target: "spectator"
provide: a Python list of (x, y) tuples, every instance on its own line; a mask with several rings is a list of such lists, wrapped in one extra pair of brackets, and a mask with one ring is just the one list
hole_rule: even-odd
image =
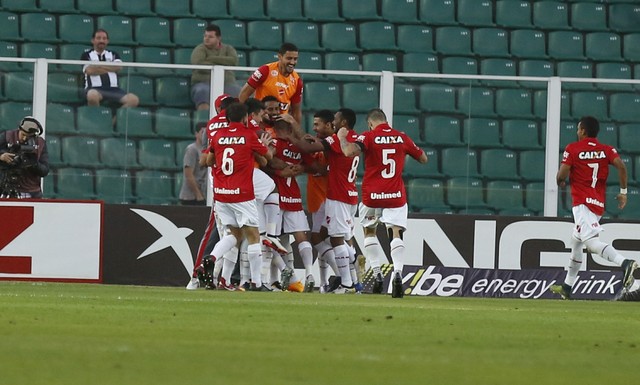
[[(203, 42), (194, 48), (191, 57), (191, 64), (198, 65), (214, 65), (237, 66), (238, 62), (237, 52), (232, 46), (222, 43), (222, 34), (218, 25), (211, 24), (206, 27), (204, 34)], [(193, 71), (191, 81), (192, 85), (191, 94), (192, 101), (198, 110), (209, 110), (211, 73), (210, 69), (197, 69)], [(236, 82), (233, 71), (225, 71), (225, 82), (224, 92), (234, 97), (239, 94), (240, 88)]]
[(179, 196), (180, 203), (183, 205), (192, 205), (205, 206), (206, 200), (207, 166), (200, 166), (200, 158), (202, 143), (203, 133), (207, 124), (202, 122), (197, 124), (197, 131), (195, 135), (195, 141), (186, 147), (183, 162), (183, 178), (182, 185)]
[(300, 125), (301, 124), (302, 114), (301, 109), (303, 84), (302, 80), (295, 70), (298, 59), (298, 49), (293, 43), (284, 43), (280, 48), (278, 52), (278, 61), (263, 65), (254, 72), (243, 87), (238, 97), (242, 103), (247, 99), (255, 92), (255, 97), (261, 100), (268, 95), (276, 97), (280, 103), (280, 107), (281, 113), (290, 113)]
[[(139, 105), (139, 100), (138, 96), (132, 93), (128, 93), (118, 86), (118, 77), (117, 73), (123, 67), (88, 64), (83, 66), (83, 72), (85, 76), (85, 89), (88, 106), (99, 106), (102, 100), (106, 100), (118, 102), (124, 107), (135, 107)], [(122, 62), (118, 54), (106, 48), (109, 42), (108, 33), (103, 29), (98, 29), (94, 33), (91, 41), (94, 48), (83, 53), (80, 60), (100, 62)]]

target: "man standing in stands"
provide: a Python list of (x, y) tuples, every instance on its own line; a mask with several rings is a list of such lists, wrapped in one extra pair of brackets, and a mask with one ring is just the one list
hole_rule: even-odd
[(280, 48), (278, 52), (278, 61), (266, 64), (258, 68), (251, 76), (243, 87), (238, 97), (242, 103), (251, 96), (255, 91), (255, 98), (262, 100), (265, 96), (270, 95), (276, 97), (280, 103), (280, 109), (281, 113), (290, 113), (300, 125), (302, 120), (302, 113), (301, 109), (303, 84), (302, 80), (295, 70), (298, 59), (298, 49), (293, 43), (284, 43)]
[[(122, 67), (114, 66), (107, 66), (96, 64), (87, 64), (83, 66), (83, 72), (85, 75), (85, 89), (87, 102), (89, 106), (99, 106), (102, 100), (106, 100), (118, 102), (124, 107), (135, 107), (139, 105), (139, 100), (138, 96), (132, 93), (128, 93), (118, 86), (118, 73)], [(108, 33), (103, 29), (98, 29), (94, 33), (91, 41), (94, 48), (83, 53), (80, 60), (96, 62), (106, 62), (113, 63), (122, 62), (118, 54), (106, 48), (109, 42)]]

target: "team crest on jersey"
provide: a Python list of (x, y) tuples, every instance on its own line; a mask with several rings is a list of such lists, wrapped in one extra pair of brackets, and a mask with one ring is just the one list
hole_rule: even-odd
[(245, 137), (220, 137), (218, 140), (218, 144), (223, 145), (243, 145), (247, 142), (246, 141)]
[(272, 70), (271, 72), (271, 76), (278, 76), (278, 71), (276, 70)]

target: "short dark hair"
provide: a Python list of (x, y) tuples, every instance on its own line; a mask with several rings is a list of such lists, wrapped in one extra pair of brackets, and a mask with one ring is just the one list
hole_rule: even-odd
[(259, 100), (255, 98), (248, 98), (245, 102), (245, 104), (248, 108), (248, 112), (249, 114), (253, 114), (258, 112), (263, 109), (264, 109), (264, 104)]
[(294, 44), (292, 43), (286, 42), (282, 44), (278, 52), (280, 55), (284, 55), (287, 52), (297, 52), (299, 51), (298, 47)]
[(205, 29), (206, 32), (211, 32), (211, 31), (215, 32), (217, 36), (221, 36), (221, 30), (219, 26), (215, 24), (209, 24)]
[(292, 125), (288, 122), (284, 120), (276, 120), (273, 126), (273, 129), (277, 131), (282, 130), (290, 130), (292, 127)]
[(246, 105), (238, 102), (234, 102), (226, 108), (226, 117), (229, 122), (241, 122), (246, 117), (248, 113), (248, 109)]
[(92, 36), (92, 38), (95, 38), (96, 34), (102, 32), (104, 32), (107, 36), (108, 39), (109, 37), (108, 33), (105, 29), (99, 28), (95, 30)]
[(279, 103), (279, 100), (274, 96), (272, 95), (268, 95), (264, 97), (261, 100), (261, 101), (264, 105), (265, 103), (275, 101)]
[(599, 123), (597, 119), (591, 116), (584, 116), (579, 121), (578, 125), (586, 131), (587, 137), (596, 138), (599, 132)]
[(198, 132), (201, 128), (206, 128), (208, 123), (209, 122), (197, 122), (195, 128), (196, 130), (194, 131)]
[(332, 122), (334, 117), (334, 113), (327, 109), (317, 111), (314, 115), (314, 118), (318, 118), (325, 122), (325, 123)]
[(232, 97), (225, 97), (220, 103), (220, 111), (226, 110), (231, 104), (239, 102), (238, 98)]
[(347, 124), (349, 128), (354, 128), (356, 123), (356, 115), (355, 111), (349, 108), (342, 108), (337, 111), (341, 113), (343, 120), (346, 120)]
[(378, 121), (387, 121), (386, 115), (382, 109), (378, 108), (374, 108), (369, 111), (367, 115), (367, 119), (370, 119)]

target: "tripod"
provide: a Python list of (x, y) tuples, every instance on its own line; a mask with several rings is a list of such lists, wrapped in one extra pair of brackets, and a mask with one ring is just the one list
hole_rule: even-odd
[(20, 193), (18, 189), (18, 181), (19, 173), (15, 170), (6, 170), (3, 181), (0, 185), (0, 198), (9, 198), (20, 199), (21, 197)]

